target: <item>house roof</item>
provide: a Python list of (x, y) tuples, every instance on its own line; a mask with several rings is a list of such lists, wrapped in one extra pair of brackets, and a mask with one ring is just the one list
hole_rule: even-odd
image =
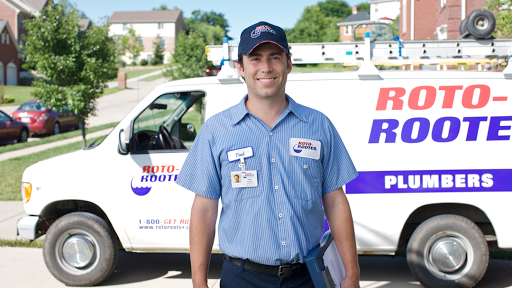
[(80, 19), (79, 19), (78, 23), (81, 27), (82, 32), (83, 31), (86, 30), (90, 27), (91, 23), (91, 20), (88, 18), (82, 18)]
[(110, 23), (145, 23), (152, 22), (150, 23), (161, 22), (176, 22), (181, 14), (181, 10), (168, 10), (166, 11), (144, 11), (122, 12), (114, 12), (109, 19)]
[(7, 20), (0, 19), (0, 33), (6, 28), (10, 35), (12, 43), (14, 44), (18, 52), (20, 52), (20, 49), (18, 43), (15, 38), (13, 33)]
[(35, 9), (40, 12), (45, 6), (47, 4), (48, 0), (22, 0), (22, 1), (27, 3), (33, 7)]
[(20, 11), (26, 13), (30, 14), (30, 11), (27, 10), (14, 1), (12, 0), (5, 0), (5, 2), (6, 2)]
[(368, 11), (364, 11), (354, 14), (350, 15), (340, 22), (337, 23), (337, 26), (342, 26), (349, 23), (354, 24), (352, 23), (362, 22), (366, 22), (370, 21), (370, 12)]

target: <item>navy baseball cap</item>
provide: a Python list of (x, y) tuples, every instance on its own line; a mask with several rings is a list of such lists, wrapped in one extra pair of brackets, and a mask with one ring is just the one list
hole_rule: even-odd
[(254, 48), (260, 44), (269, 42), (277, 45), (283, 49), (287, 53), (289, 53), (289, 47), (287, 39), (285, 32), (281, 27), (271, 24), (267, 22), (261, 21), (244, 29), (241, 34), (238, 49), (238, 54), (248, 55)]

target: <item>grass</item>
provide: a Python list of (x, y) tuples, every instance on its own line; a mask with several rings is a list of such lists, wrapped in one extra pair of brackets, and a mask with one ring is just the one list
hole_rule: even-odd
[(141, 81), (151, 81), (164, 77), (163, 74), (158, 74), (156, 75), (150, 76), (140, 80)]
[(328, 72), (347, 71), (355, 71), (350, 67), (344, 67), (334, 63), (332, 64), (328, 63), (330, 64), (299, 64), (293, 65), (292, 72)]
[(127, 76), (127, 80), (128, 79), (143, 75), (156, 71), (163, 69), (161, 68), (150, 68), (150, 69), (132, 70), (127, 70), (126, 72)]
[(0, 106), (9, 106), (20, 105), (26, 102), (26, 101), (33, 100), (34, 98), (31, 94), (35, 89), (34, 87), (30, 86), (4, 86), (5, 91), (4, 89), (5, 96), (9, 96), (14, 97), (15, 101), (16, 102), (1, 104)]
[(34, 248), (42, 248), (43, 244), (43, 240), (34, 240), (36, 241), (23, 240), (15, 239), (17, 240), (1, 239), (0, 240), (0, 247), (15, 247)]
[(110, 88), (104, 89), (102, 96), (103, 96), (114, 93), (120, 91), (125, 89), (123, 89), (116, 87), (112, 87), (114, 88)]
[[(30, 142), (18, 143), (4, 146), (0, 146), (0, 154), (3, 153), (17, 150), (22, 149), (53, 142), (67, 139), (78, 136), (81, 136), (81, 130), (72, 131), (63, 133), (42, 138), (38, 141)], [(86, 128), (86, 133), (90, 133), (110, 128), (117, 126), (118, 122), (110, 123), (94, 127)]]
[[(82, 149), (82, 141), (73, 143), (53, 148), (43, 151), (7, 160), (1, 162), (0, 169), (0, 201), (22, 201), (21, 192), (21, 187), (22, 175), (26, 168), (36, 163), (46, 159), (66, 153)], [(98, 139), (104, 137), (104, 136), (86, 140), (88, 145)]]

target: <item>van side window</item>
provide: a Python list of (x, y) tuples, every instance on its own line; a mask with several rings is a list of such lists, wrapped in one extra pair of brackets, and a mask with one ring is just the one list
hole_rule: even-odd
[(131, 144), (133, 153), (160, 150), (174, 150), (186, 152), (190, 149), (195, 138), (204, 121), (204, 92), (191, 92), (169, 93), (160, 96), (143, 111), (133, 122), (133, 132)]

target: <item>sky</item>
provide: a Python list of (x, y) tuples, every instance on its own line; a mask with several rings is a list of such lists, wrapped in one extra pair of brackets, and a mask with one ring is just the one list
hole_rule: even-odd
[[(292, 28), (300, 17), (305, 7), (316, 4), (318, 0), (269, 1), (262, 2), (241, 0), (237, 1), (215, 0), (188, 0), (182, 1), (146, 0), (142, 1), (138, 0), (70, 0), (69, 2), (76, 4), (77, 8), (85, 13), (93, 21), (97, 23), (105, 16), (110, 17), (115, 11), (149, 11), (165, 3), (169, 8), (177, 7), (184, 13), (184, 17), (190, 17), (193, 10), (212, 11), (219, 13), (223, 13), (230, 26), (228, 35), (234, 39), (230, 41), (230, 44), (238, 44), (240, 34), (244, 28), (260, 21), (266, 21), (284, 28)], [(360, 3), (367, 2), (363, 0), (345, 0), (350, 6), (354, 6)]]

